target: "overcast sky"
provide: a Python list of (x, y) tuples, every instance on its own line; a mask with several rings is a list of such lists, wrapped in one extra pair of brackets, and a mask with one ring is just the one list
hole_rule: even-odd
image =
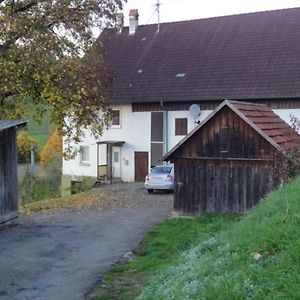
[[(195, 19), (226, 15), (269, 10), (296, 7), (300, 7), (300, 0), (210, 0), (206, 1), (202, 0), (160, 0), (161, 5), (160, 10), (161, 22), (165, 22)], [(149, 24), (157, 22), (157, 15), (155, 12), (155, 5), (158, 0), (128, 0), (128, 1), (124, 8), (123, 12), (125, 16), (125, 25), (128, 26), (128, 19), (129, 9), (137, 8), (139, 11), (139, 24)]]

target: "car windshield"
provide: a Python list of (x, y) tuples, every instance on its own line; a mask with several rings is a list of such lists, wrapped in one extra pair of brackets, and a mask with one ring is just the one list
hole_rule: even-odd
[(159, 167), (154, 167), (151, 171), (152, 174), (169, 174), (171, 172), (172, 168), (172, 167), (165, 166), (161, 166)]

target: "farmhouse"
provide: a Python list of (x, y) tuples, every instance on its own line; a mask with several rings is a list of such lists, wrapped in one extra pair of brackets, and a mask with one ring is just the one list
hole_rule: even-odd
[(243, 212), (254, 205), (267, 193), (279, 184), (278, 164), (283, 155), (300, 144), (300, 136), (287, 124), (265, 105), (225, 100), (222, 104), (213, 111), (203, 122), (181, 141), (168, 153), (164, 156), (164, 160), (171, 161), (175, 164), (175, 179), (176, 183), (174, 208), (181, 215), (192, 215), (204, 212), (232, 212), (236, 213)]
[[(63, 188), (69, 187), (72, 180), (77, 180), (83, 177), (90, 177), (96, 181), (98, 177), (114, 180), (131, 181), (143, 180), (150, 167), (157, 164), (166, 153), (191, 131), (213, 110), (226, 99), (262, 104), (266, 104), (285, 121), (289, 123), (290, 113), (300, 118), (300, 8), (288, 9), (161, 24), (159, 31), (156, 24), (138, 26), (138, 11), (133, 9), (130, 13), (130, 26), (123, 28), (122, 15), (118, 15), (117, 29), (106, 29), (99, 37), (99, 41), (103, 46), (103, 56), (107, 67), (115, 77), (112, 84), (110, 101), (113, 111), (112, 127), (105, 131), (100, 140), (95, 140), (88, 132), (80, 147), (80, 153), (75, 159), (63, 162)], [(189, 109), (192, 105), (200, 107), (202, 113), (191, 114)]]
[(17, 129), (25, 126), (27, 122), (23, 121), (0, 120), (0, 223), (5, 222), (18, 216), (18, 193), (17, 170), (17, 158), (16, 135)]

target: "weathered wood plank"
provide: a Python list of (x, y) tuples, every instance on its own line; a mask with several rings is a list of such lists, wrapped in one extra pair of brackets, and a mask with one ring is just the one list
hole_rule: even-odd
[(18, 194), (17, 171), (17, 163), (16, 140), (16, 128), (10, 128), (0, 132), (0, 197), (0, 222), (8, 221), (7, 220), (16, 216), (18, 212)]

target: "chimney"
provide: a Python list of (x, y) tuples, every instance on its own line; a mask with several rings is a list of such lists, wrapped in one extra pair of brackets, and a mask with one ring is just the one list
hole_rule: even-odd
[(138, 27), (138, 17), (139, 19), (138, 9), (132, 9), (131, 11), (130, 9), (129, 18), (129, 35), (134, 35)]
[(117, 31), (118, 33), (122, 33), (124, 26), (124, 14), (122, 13), (117, 13), (116, 16), (116, 25)]

